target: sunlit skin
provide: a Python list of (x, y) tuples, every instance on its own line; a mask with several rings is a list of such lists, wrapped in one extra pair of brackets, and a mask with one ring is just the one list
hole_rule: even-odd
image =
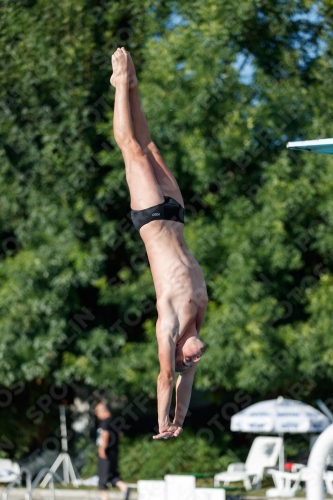
[(181, 341), (176, 344), (175, 359), (175, 372), (183, 372), (187, 368), (192, 367), (194, 363), (198, 363), (199, 362), (204, 351), (203, 349), (198, 349), (196, 345), (192, 345), (191, 341), (183, 343)]
[[(177, 436), (181, 433), (190, 400), (195, 371), (206, 346), (200, 341), (199, 336), (207, 305), (207, 292), (204, 277), (200, 266), (188, 249), (183, 236), (184, 225), (178, 221), (168, 220), (153, 220), (141, 227), (140, 235), (145, 245), (156, 292), (158, 317), (156, 325), (156, 332), (160, 370), (157, 383), (158, 417), (159, 432), (153, 439), (166, 439)], [(118, 48), (112, 56), (113, 73), (110, 82), (116, 88), (114, 114), (114, 136), (124, 158), (127, 182), (129, 187), (132, 210), (140, 210), (164, 203), (164, 196), (170, 196), (184, 207), (184, 202), (177, 182), (151, 138), (145, 116), (141, 107), (135, 70), (130, 54), (123, 48)], [(180, 372), (176, 384), (176, 404), (174, 418), (172, 422), (169, 416), (172, 394), (175, 384), (175, 371)]]

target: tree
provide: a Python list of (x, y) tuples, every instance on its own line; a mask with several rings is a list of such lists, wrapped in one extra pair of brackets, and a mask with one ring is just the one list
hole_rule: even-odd
[[(17, 381), (43, 380), (46, 384), (67, 382), (107, 388), (114, 394), (131, 396), (141, 390), (154, 401), (158, 366), (154, 328), (154, 290), (142, 242), (130, 224), (128, 196), (122, 159), (112, 137), (113, 92), (109, 84), (111, 52), (119, 43), (131, 51), (138, 69), (142, 99), (154, 139), (178, 179), (187, 204), (186, 241), (204, 270), (211, 300), (201, 336), (210, 345), (198, 369), (196, 388), (209, 392), (211, 400), (220, 401), (224, 394), (244, 390), (254, 399), (279, 393), (311, 399), (314, 386), (324, 398), (332, 378), (329, 348), (329, 312), (331, 256), (331, 158), (286, 153), (286, 140), (331, 136), (330, 88), (332, 41), (332, 24), (328, 3), (301, 1), (244, 1), (231, 6), (223, 0), (203, 2), (116, 2), (66, 1), (58, 5), (42, 1), (3, 2), (1, 9), (1, 41), (5, 48), (0, 72), (2, 109), (0, 125), (1, 154), (0, 185), (2, 259), (0, 263), (1, 353), (0, 381), (6, 388)], [(310, 372), (312, 382), (303, 378)]]

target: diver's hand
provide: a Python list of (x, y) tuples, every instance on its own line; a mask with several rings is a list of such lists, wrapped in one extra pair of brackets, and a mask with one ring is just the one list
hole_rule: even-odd
[(163, 427), (159, 430), (159, 434), (154, 436), (153, 435), (153, 439), (168, 439), (170, 438), (179, 436), (183, 431), (182, 427), (178, 425), (174, 424), (170, 424), (168, 425)]

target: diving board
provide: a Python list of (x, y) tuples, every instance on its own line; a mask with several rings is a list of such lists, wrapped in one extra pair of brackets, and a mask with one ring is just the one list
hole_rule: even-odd
[(328, 139), (323, 139), (306, 141), (290, 142), (287, 143), (287, 148), (292, 150), (309, 151), (315, 153), (325, 154), (329, 154), (333, 155), (333, 137)]

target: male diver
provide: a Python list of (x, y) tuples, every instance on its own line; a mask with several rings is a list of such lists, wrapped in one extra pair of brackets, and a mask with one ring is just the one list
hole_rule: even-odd
[[(123, 48), (118, 48), (112, 56), (113, 73), (109, 82), (115, 87), (114, 122), (114, 136), (124, 158), (127, 182), (129, 187), (131, 203), (131, 215), (134, 226), (139, 231), (146, 248), (156, 292), (158, 317), (156, 325), (156, 331), (160, 369), (157, 386), (159, 432), (153, 439), (166, 439), (177, 436), (181, 433), (190, 400), (195, 371), (206, 346), (198, 337), (203, 321), (207, 304), (207, 292), (204, 278), (201, 268), (186, 246), (183, 234), (184, 220), (184, 202), (176, 179), (164, 161), (158, 149), (151, 139), (147, 123), (140, 102), (136, 74), (130, 54)], [(173, 389), (175, 384), (175, 372), (179, 372), (176, 387), (176, 403), (174, 420), (170, 420), (169, 413)]]

